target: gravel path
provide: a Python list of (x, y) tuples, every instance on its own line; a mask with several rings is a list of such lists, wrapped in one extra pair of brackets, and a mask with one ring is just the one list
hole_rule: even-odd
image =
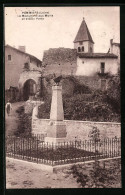
[(22, 188), (20, 189), (31, 188), (80, 188), (80, 185), (77, 183), (75, 178), (73, 178), (73, 176), (69, 170), (58, 171), (57, 173), (52, 173), (38, 169), (32, 167), (32, 165), (26, 164), (22, 162), (15, 162), (14, 159), (8, 160), (7, 158), (6, 165), (6, 188), (9, 189), (15, 189)]

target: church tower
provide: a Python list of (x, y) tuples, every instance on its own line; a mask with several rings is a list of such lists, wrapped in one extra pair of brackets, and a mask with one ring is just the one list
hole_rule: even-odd
[(94, 43), (88, 28), (84, 19), (83, 17), (83, 20), (81, 24), (77, 34), (74, 41), (74, 48), (78, 50), (76, 51), (79, 53), (93, 53), (94, 51)]

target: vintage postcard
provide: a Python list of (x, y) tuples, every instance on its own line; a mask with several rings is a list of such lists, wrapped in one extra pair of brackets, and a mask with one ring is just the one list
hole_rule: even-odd
[(121, 175), (121, 127), (120, 94), (120, 6), (93, 6), (43, 7), (10, 7), (4, 6), (4, 13), (5, 61), (5, 133), (6, 163), (6, 189), (15, 189), (80, 188), (122, 188)]

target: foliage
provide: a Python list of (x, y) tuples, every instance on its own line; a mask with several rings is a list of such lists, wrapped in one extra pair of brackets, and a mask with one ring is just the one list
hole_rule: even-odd
[(19, 121), (17, 131), (15, 133), (16, 136), (22, 136), (20, 135), (24, 136), (25, 135), (26, 136), (30, 134), (31, 132), (31, 118), (32, 120), (31, 115), (24, 113), (24, 106), (22, 106), (20, 107), (15, 111), (19, 114), (18, 115)]
[(113, 77), (111, 77), (108, 83), (108, 87), (106, 93), (107, 91), (107, 102), (111, 104), (115, 112), (120, 113), (120, 96), (121, 92), (120, 81), (120, 75), (118, 74), (117, 76)]
[[(120, 115), (114, 112), (111, 105), (107, 103), (106, 104), (105, 96), (103, 96), (102, 92), (96, 92), (91, 95), (79, 94), (69, 98), (64, 96), (63, 99), (64, 114), (64, 118), (67, 120), (73, 120), (98, 121), (102, 121), (119, 122), (120, 120)], [(45, 104), (40, 106), (39, 108), (38, 115), (39, 118), (49, 119), (50, 115), (51, 102), (51, 98), (49, 97), (45, 99)]]
[(91, 131), (89, 133), (88, 137), (92, 140), (96, 142), (96, 141), (100, 141), (100, 131), (97, 127), (93, 127)]
[(71, 98), (68, 98), (64, 99), (64, 115), (65, 119), (70, 120), (79, 120), (102, 121), (115, 121), (119, 122), (120, 120), (120, 116), (116, 113), (113, 112), (112, 107), (112, 106), (103, 100), (104, 98), (102, 94), (100, 92), (100, 96), (99, 94), (92, 94), (93, 101), (85, 101), (84, 96), (85, 95), (76, 95)]
[(91, 94), (92, 91), (91, 90), (88, 86), (85, 85), (80, 83), (78, 79), (71, 75), (65, 77), (70, 80), (74, 83), (74, 89), (73, 94), (84, 94), (82, 93), (87, 94)]
[[(107, 90), (107, 91), (96, 90), (92, 91), (86, 86), (85, 85), (81, 85), (78, 80), (73, 76), (63, 76), (64, 79), (68, 79), (74, 82), (74, 95), (69, 97), (70, 96), (67, 96), (63, 95), (64, 118), (67, 120), (82, 120), (86, 121), (115, 122), (120, 122), (120, 86), (119, 88), (120, 82), (118, 75), (115, 80), (113, 76), (110, 76), (109, 82), (109, 86)], [(50, 115), (51, 99), (48, 95), (49, 94), (45, 94), (44, 101), (45, 99), (45, 104), (40, 106), (39, 109), (39, 118), (45, 118), (49, 119)], [(45, 78), (48, 80), (52, 79), (52, 75), (49, 75)], [(113, 82), (117, 83), (115, 86)], [(114, 89), (115, 87), (116, 85), (116, 89)]]
[(83, 173), (82, 174), (82, 170), (81, 173), (76, 165), (73, 165), (71, 169), (72, 171), (73, 177), (76, 178), (77, 182), (80, 183), (82, 187), (86, 187), (85, 186), (89, 180), (88, 175)]
[[(71, 169), (73, 176), (82, 187), (87, 188), (109, 188), (120, 187), (121, 179), (121, 170), (120, 165), (118, 160), (113, 160), (115, 161), (108, 161), (107, 163), (107, 167), (104, 166), (105, 164), (105, 162), (103, 162), (103, 166), (98, 161), (98, 163), (95, 170), (95, 166), (88, 166), (73, 165)], [(92, 168), (94, 167), (94, 169)]]
[(14, 88), (12, 92), (8, 89), (6, 90), (5, 91), (5, 105), (8, 101), (8, 99), (11, 103), (20, 101), (20, 96), (18, 88)]
[(51, 102), (51, 97), (49, 96), (44, 100), (44, 104), (41, 104), (38, 108), (38, 118), (49, 119), (50, 118), (50, 114)]

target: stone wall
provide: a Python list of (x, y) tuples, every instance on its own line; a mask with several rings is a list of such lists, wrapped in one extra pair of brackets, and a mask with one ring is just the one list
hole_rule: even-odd
[[(92, 76), (73, 76), (77, 82), (78, 83), (81, 85), (84, 85), (88, 87), (93, 90), (101, 89), (101, 77), (96, 74)], [(61, 80), (62, 88), (62, 93), (63, 95), (67, 95), (72, 96), (73, 94), (74, 88), (75, 90), (75, 85), (74, 81), (69, 78), (65, 76), (62, 77), (65, 77)], [(48, 81), (47, 82), (45, 78), (43, 80), (43, 84), (48, 94), (51, 94), (52, 92), (52, 86), (54, 82), (53, 83), (53, 79), (51, 79)], [(107, 78), (104, 76), (103, 75), (103, 79), (106, 79), (108, 84), (108, 82), (109, 78)]]
[(41, 78), (41, 71), (34, 70), (32, 71), (24, 71), (20, 74), (19, 83), (18, 81), (19, 85), (19, 88), (22, 88), (25, 82), (30, 79), (34, 80), (36, 83), (36, 85), (39, 81), (39, 78)]
[[(88, 139), (88, 135), (91, 130), (92, 130), (93, 126), (98, 128), (100, 131), (100, 136), (103, 138), (111, 138), (116, 136), (119, 137), (121, 136), (121, 125), (120, 123), (106, 122), (100, 122), (82, 121), (64, 120), (66, 124), (67, 132), (67, 136), (68, 140), (74, 140), (76, 136), (77, 139)], [(49, 124), (49, 119), (39, 119), (36, 117), (34, 118), (32, 118), (32, 133), (35, 134), (46, 134), (47, 128), (48, 122)]]
[(43, 66), (45, 67), (44, 72), (45, 75), (52, 74), (52, 73), (59, 74), (71, 75), (73, 74), (75, 75), (77, 67), (76, 60), (77, 62), (77, 51), (76, 49), (64, 48), (52, 48), (54, 49), (50, 49), (44, 52), (43, 58), (42, 65)]
[(76, 80), (77, 78), (78, 80), (81, 85), (85, 85), (92, 89), (100, 89), (100, 80), (101, 78), (96, 74), (92, 76), (75, 76)]
[[(75, 87), (75, 83), (71, 80), (68, 78), (63, 78), (60, 83), (61, 83), (62, 87), (62, 93), (63, 95), (72, 96), (73, 94), (74, 89)], [(54, 83), (53, 79), (48, 80), (48, 82), (44, 77), (43, 82), (43, 84), (48, 94), (51, 95), (52, 93), (52, 86)]]

